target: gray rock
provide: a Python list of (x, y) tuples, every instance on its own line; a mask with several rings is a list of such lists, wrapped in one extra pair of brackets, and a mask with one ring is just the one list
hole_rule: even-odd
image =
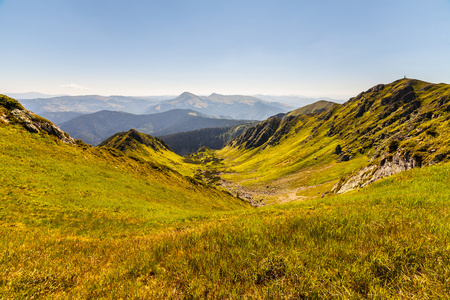
[(420, 161), (408, 154), (395, 153), (391, 158), (383, 158), (378, 165), (373, 165), (363, 168), (353, 175), (346, 179), (342, 180), (333, 187), (332, 192), (339, 194), (358, 188), (363, 187), (385, 177), (420, 166)]
[[(35, 133), (39, 133), (41, 130), (47, 132), (47, 133), (56, 137), (64, 143), (69, 144), (75, 145), (75, 140), (66, 133), (52, 123), (44, 119), (37, 116), (33, 113), (29, 111), (25, 110), (17, 109), (11, 110), (11, 115), (15, 118), (29, 131)], [(5, 116), (6, 123), (9, 123)]]

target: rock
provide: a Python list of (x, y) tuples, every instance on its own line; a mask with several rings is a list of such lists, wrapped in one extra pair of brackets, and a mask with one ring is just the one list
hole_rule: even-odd
[(26, 123), (25, 126), (25, 128), (29, 131), (33, 133), (38, 133), (39, 131), (39, 130), (34, 124), (30, 123)]
[(393, 96), (386, 97), (381, 99), (381, 104), (382, 106), (391, 105), (395, 103), (402, 102), (406, 104), (416, 99), (416, 95), (414, 90), (412, 86), (408, 85), (395, 91), (392, 95)]
[(355, 113), (355, 118), (358, 118), (362, 116), (366, 111), (366, 105), (364, 104), (360, 106), (356, 114)]
[(20, 109), (13, 109), (10, 114), (21, 123), (23, 124), (24, 128), (33, 133), (38, 133), (42, 130), (56, 137), (64, 143), (69, 144), (76, 145), (75, 140), (62, 130), (52, 123), (40, 117), (29, 111)]
[(341, 153), (341, 154), (338, 159), (338, 162), (345, 162), (351, 160), (352, 156), (350, 154), (346, 153)]
[(368, 90), (367, 91), (366, 93), (373, 92), (375, 93), (380, 91), (384, 89), (385, 85), (383, 84), (379, 84), (375, 86)]
[(333, 192), (339, 194), (358, 188), (363, 187), (385, 177), (393, 175), (397, 173), (421, 166), (421, 160), (417, 157), (412, 156), (407, 153), (401, 154), (397, 152), (390, 158), (383, 158), (378, 165), (373, 165), (363, 168), (353, 175), (346, 179), (342, 180), (336, 185), (332, 189)]
[(244, 133), (234, 140), (236, 144), (234, 146), (243, 147), (246, 149), (253, 149), (258, 147), (269, 141), (278, 129), (281, 122), (281, 119), (273, 117), (255, 126), (250, 128)]
[(337, 145), (334, 151), (335, 152), (333, 153), (338, 155), (342, 153), (342, 149), (340, 145)]
[(9, 124), (9, 120), (8, 120), (6, 115), (4, 114), (0, 116), (0, 121), (4, 121), (2, 122)]
[(445, 157), (444, 154), (439, 154), (435, 155), (435, 156), (431, 162), (431, 164), (436, 164), (443, 161)]

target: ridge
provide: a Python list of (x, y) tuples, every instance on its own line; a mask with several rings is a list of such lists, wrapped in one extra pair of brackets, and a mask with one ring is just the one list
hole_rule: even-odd
[(75, 145), (75, 140), (68, 134), (51, 122), (27, 110), (16, 100), (7, 96), (0, 94), (0, 121), (7, 124), (18, 124), (30, 132), (35, 133), (45, 133), (55, 137), (64, 143), (68, 144)]

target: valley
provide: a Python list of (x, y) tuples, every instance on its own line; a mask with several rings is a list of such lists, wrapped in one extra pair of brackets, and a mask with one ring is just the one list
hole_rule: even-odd
[[(223, 120), (223, 129), (202, 129), (170, 136), (167, 140), (147, 134), (138, 121), (146, 115), (131, 115), (138, 126), (119, 126), (129, 113), (99, 112), (91, 123), (84, 119), (77, 125), (89, 134), (94, 129), (102, 133), (102, 138), (76, 140), (47, 120), (27, 110), (16, 100), (0, 95), (0, 288), (0, 299), (75, 298), (202, 299), (350, 299), (370, 298), (397, 299), (450, 298), (450, 205), (450, 86), (404, 78), (391, 83), (377, 85), (340, 104), (322, 101), (295, 110), (281, 112), (259, 122), (231, 123), (226, 119), (203, 117), (200, 122)], [(170, 127), (155, 129), (175, 111), (168, 111), (152, 124), (154, 132), (162, 132)], [(203, 140), (217, 138), (220, 146), (215, 149), (204, 148)], [(190, 125), (194, 113), (201, 117), (201, 112), (180, 110)], [(194, 97), (200, 103), (222, 99), (220, 94), (204, 98)], [(202, 147), (194, 152), (182, 143)], [(114, 115), (106, 123), (103, 113)], [(170, 144), (178, 146), (174, 153)]]

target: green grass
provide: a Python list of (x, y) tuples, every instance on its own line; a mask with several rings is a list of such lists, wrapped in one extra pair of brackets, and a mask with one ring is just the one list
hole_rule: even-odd
[[(358, 128), (376, 121), (372, 118), (381, 108), (349, 125), (348, 119), (356, 109), (356, 101), (340, 107), (336, 118), (321, 122), (311, 116), (300, 116), (286, 137), (277, 146), (247, 150), (228, 147), (220, 151), (204, 150), (184, 160), (180, 156), (153, 152), (147, 147), (125, 154), (117, 150), (67, 145), (46, 134), (31, 134), (18, 125), (0, 123), (0, 299), (197, 299), (201, 298), (220, 299), (423, 299), (450, 298), (450, 162), (414, 169), (379, 181), (365, 188), (338, 195), (318, 197), (341, 177), (369, 163), (369, 158), (395, 144), (388, 137), (361, 154), (356, 149), (366, 142), (353, 131), (346, 131), (341, 135), (326, 136), (332, 121), (337, 126)], [(250, 188), (269, 188), (291, 191), (310, 200), (255, 209), (227, 193), (213, 187), (217, 172), (224, 172), (221, 176)], [(443, 113), (421, 123), (411, 140), (400, 140), (396, 146), (427, 153), (426, 159), (437, 154), (448, 154), (448, 120)], [(333, 149), (339, 144), (356, 155), (349, 162), (338, 162)], [(395, 123), (379, 132), (398, 138), (407, 127)], [(418, 94), (431, 96), (448, 88), (439, 85)], [(434, 100), (426, 98), (421, 105), (424, 111), (433, 106)], [(384, 92), (387, 97), (404, 81), (400, 81)], [(427, 83), (415, 82), (415, 89), (422, 89)], [(187, 176), (195, 173), (200, 182)], [(0, 108), (0, 113), (7, 113), (7, 108)], [(352, 141), (358, 146), (349, 150)]]
[[(178, 298), (279, 298), (331, 298), (352, 299), (365, 298), (449, 298), (450, 248), (449, 208), (450, 194), (450, 164), (446, 164), (408, 171), (378, 182), (369, 187), (348, 194), (254, 210), (237, 211), (211, 217), (207, 212), (195, 219), (185, 219), (183, 223), (137, 235), (136, 231), (142, 230), (141, 219), (136, 217), (131, 230), (123, 230), (121, 220), (113, 219), (104, 224), (113, 232), (121, 231), (121, 235), (101, 235), (70, 231), (64, 228), (64, 220), (56, 227), (5, 221), (3, 215), (0, 230), (0, 294), (4, 299), (33, 298)], [(79, 214), (78, 221), (89, 228), (90, 216)], [(40, 210), (41, 216), (52, 215), (51, 207), (46, 206)]]
[(239, 214), (234, 218), (183, 234), (174, 236), (160, 244), (154, 252), (153, 262), (158, 270), (154, 277), (163, 284), (161, 296), (172, 297), (179, 295), (196, 298), (210, 297), (215, 298), (364, 298), (446, 298), (450, 296), (450, 246), (449, 210), (450, 192), (450, 164), (411, 171), (383, 180), (368, 188), (345, 195), (287, 205), (280, 205)]
[(119, 222), (125, 231), (130, 230), (139, 235), (153, 227), (158, 228), (172, 222), (180, 222), (206, 212), (214, 213), (236, 209), (245, 208), (245, 204), (225, 193), (198, 183), (167, 168), (159, 168), (145, 162), (134, 160), (118, 152), (111, 153), (107, 150), (92, 148), (82, 148), (62, 144), (47, 136), (29, 133), (17, 127), (3, 126), (0, 130), (1, 141), (0, 156), (0, 176), (1, 222), (21, 223), (32, 226), (38, 225), (53, 228), (63, 229), (69, 233), (84, 233), (89, 235), (120, 234), (123, 229), (109, 230), (110, 224)]

